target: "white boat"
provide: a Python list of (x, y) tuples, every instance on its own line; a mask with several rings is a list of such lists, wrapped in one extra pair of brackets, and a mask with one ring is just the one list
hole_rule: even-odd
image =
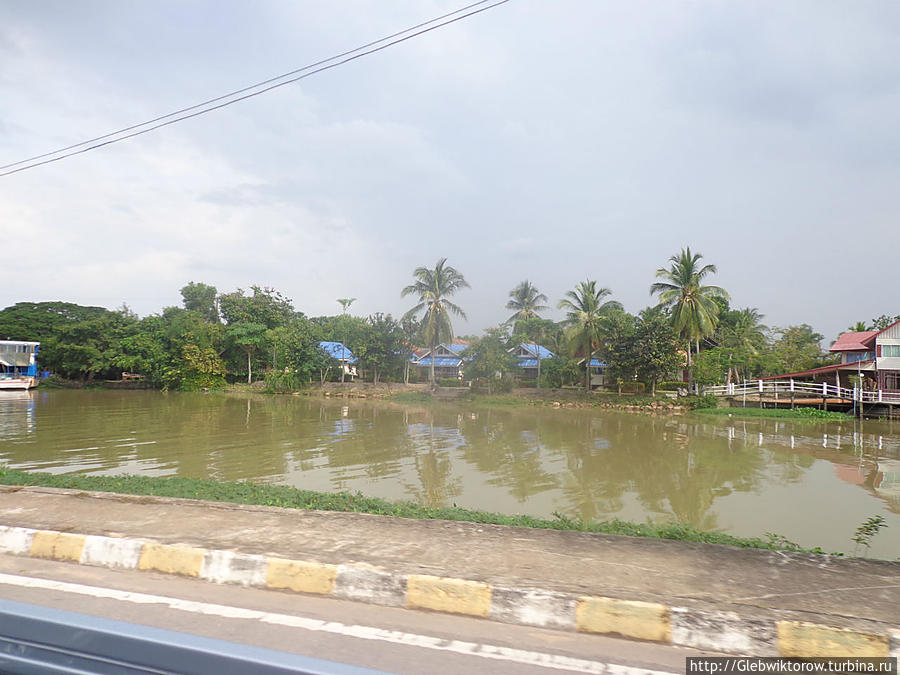
[(0, 391), (9, 390), (25, 390), (35, 387), (38, 381), (38, 374), (36, 356), (39, 349), (40, 342), (0, 340)]

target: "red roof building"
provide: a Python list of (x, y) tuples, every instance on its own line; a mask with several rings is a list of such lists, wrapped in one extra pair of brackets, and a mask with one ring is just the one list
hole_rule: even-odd
[(830, 347), (829, 352), (841, 355), (841, 363), (794, 373), (784, 374), (762, 379), (783, 379), (787, 378), (835, 383), (839, 386), (849, 387), (849, 375), (863, 375), (870, 381), (870, 385), (885, 391), (900, 391), (900, 320), (881, 330), (843, 333)]

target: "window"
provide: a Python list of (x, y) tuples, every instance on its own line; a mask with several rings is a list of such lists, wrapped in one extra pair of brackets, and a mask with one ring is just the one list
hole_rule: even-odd
[(900, 390), (900, 371), (890, 371), (883, 373), (883, 388), (887, 390)]
[(886, 344), (882, 346), (882, 357), (900, 357), (900, 344)]

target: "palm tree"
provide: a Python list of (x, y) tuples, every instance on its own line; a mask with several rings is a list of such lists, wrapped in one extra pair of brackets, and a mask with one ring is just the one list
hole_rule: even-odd
[[(524, 280), (508, 293), (510, 298), (505, 308), (515, 310), (514, 314), (507, 319), (506, 323), (516, 325), (519, 321), (534, 318), (540, 318), (537, 312), (550, 308), (540, 303), (548, 300), (547, 296), (539, 291), (530, 281)], [(541, 362), (542, 358), (540, 345), (536, 343), (535, 348), (537, 359), (537, 376), (536, 385), (540, 389), (541, 369)]]
[(717, 273), (715, 265), (700, 266), (699, 261), (703, 256), (698, 253), (694, 255), (688, 246), (678, 255), (670, 257), (671, 265), (669, 269), (659, 268), (656, 273), (656, 278), (664, 280), (651, 284), (650, 294), (659, 294), (659, 305), (670, 310), (673, 327), (678, 334), (688, 342), (687, 359), (689, 374), (689, 384), (692, 377), (691, 368), (691, 343), (713, 334), (718, 324), (719, 307), (715, 301), (717, 297), (729, 299), (728, 292), (717, 286), (705, 286), (701, 283), (706, 275)]
[(461, 289), (471, 287), (462, 275), (453, 267), (445, 266), (446, 258), (440, 258), (433, 270), (422, 266), (414, 270), (413, 275), (416, 281), (402, 290), (401, 296), (414, 295), (418, 296), (419, 303), (404, 315), (404, 319), (415, 317), (420, 311), (425, 310), (421, 323), (421, 335), (429, 342), (431, 349), (430, 381), (433, 387), (435, 382), (434, 369), (434, 354), (437, 344), (443, 340), (452, 340), (453, 330), (449, 315), (449, 311), (465, 319), (466, 315), (461, 308), (446, 298)]
[[(357, 298), (340, 298), (336, 300), (342, 305), (342, 314), (345, 316), (349, 308), (356, 299)], [(347, 366), (344, 360), (346, 357), (346, 353), (343, 348), (341, 356), (342, 360), (341, 381), (342, 385), (345, 381), (345, 377)], [(342, 346), (344, 346), (346, 342), (346, 337), (342, 337)]]
[(549, 309), (549, 307), (539, 303), (548, 301), (547, 296), (539, 292), (538, 289), (527, 280), (518, 284), (514, 289), (509, 292), (510, 299), (507, 303), (506, 308), (516, 312), (507, 319), (507, 323), (512, 323), (521, 320), (538, 317), (537, 311)]
[(861, 321), (857, 321), (856, 323), (848, 327), (847, 330), (849, 332), (865, 332), (869, 330), (865, 322)]
[(567, 292), (565, 298), (558, 303), (558, 308), (567, 310), (566, 318), (563, 323), (567, 326), (567, 335), (570, 345), (583, 348), (585, 355), (585, 389), (590, 393), (590, 364), (596, 347), (600, 341), (600, 327), (604, 316), (614, 309), (622, 309), (622, 305), (615, 301), (603, 301), (612, 292), (607, 288), (596, 288), (596, 281), (586, 280), (578, 284), (575, 289)]
[[(728, 313), (730, 325), (726, 327), (721, 325), (717, 332), (719, 344), (730, 349), (729, 361), (736, 352), (739, 357), (743, 356), (743, 366), (747, 366), (748, 357), (757, 355), (766, 343), (766, 332), (769, 328), (761, 323), (763, 316), (756, 308), (746, 308)], [(727, 382), (731, 382), (732, 371), (737, 375), (738, 367), (729, 367)], [(743, 379), (746, 379), (747, 372), (743, 372)]]

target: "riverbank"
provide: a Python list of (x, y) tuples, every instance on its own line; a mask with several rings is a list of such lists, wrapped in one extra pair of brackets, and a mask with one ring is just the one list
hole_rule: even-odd
[(738, 537), (718, 532), (702, 531), (682, 523), (642, 524), (619, 520), (586, 522), (559, 514), (553, 519), (544, 519), (520, 514), (510, 515), (455, 507), (431, 507), (411, 502), (392, 502), (355, 493), (323, 493), (282, 486), (261, 485), (244, 481), (228, 482), (183, 478), (148, 477), (124, 475), (116, 476), (61, 475), (0, 469), (0, 485), (31, 486), (116, 493), (140, 496), (156, 496), (296, 509), (364, 513), (422, 520), (444, 520), (554, 530), (586, 532), (726, 545), (733, 547), (813, 553), (825, 553), (820, 547), (805, 549), (781, 536), (769, 532), (765, 539)]
[(620, 636), (746, 656), (897, 656), (900, 652), (898, 563), (610, 535), (437, 520), (416, 520), (358, 513), (341, 513), (34, 487), (0, 487), (0, 552), (79, 564), (188, 576), (219, 584), (237, 584), (423, 610), (469, 615), (500, 622)]
[[(508, 393), (489, 394), (466, 387), (438, 387), (433, 389), (428, 383), (405, 384), (401, 383), (380, 383), (376, 385), (364, 382), (329, 382), (294, 392), (285, 392), (284, 395), (321, 397), (335, 399), (366, 399), (383, 400), (404, 404), (424, 404), (463, 401), (469, 404), (500, 407), (535, 406), (554, 408), (600, 409), (661, 414), (679, 414), (690, 410), (695, 397), (684, 399), (675, 399), (662, 394), (655, 396), (598, 391), (587, 393), (577, 388), (555, 389), (518, 388)], [(264, 392), (264, 388), (260, 382), (252, 385), (232, 385), (225, 391), (233, 393)]]
[(779, 408), (751, 408), (731, 407), (729, 408), (717, 408), (699, 409), (694, 411), (700, 415), (718, 417), (782, 419), (813, 422), (844, 421), (852, 421), (854, 417), (846, 413), (835, 411), (825, 411), (813, 407), (789, 409)]
[[(664, 394), (653, 396), (642, 394), (619, 394), (607, 391), (594, 391), (587, 393), (579, 388), (551, 389), (518, 388), (509, 393), (489, 394), (473, 390), (467, 387), (438, 387), (433, 389), (428, 383), (407, 384), (390, 382), (375, 384), (367, 382), (329, 382), (314, 385), (297, 391), (279, 392), (267, 390), (264, 380), (251, 383), (233, 383), (224, 388), (224, 393), (255, 393), (277, 395), (308, 396), (336, 399), (368, 399), (417, 404), (440, 403), (463, 400), (471, 404), (486, 406), (538, 406), (553, 408), (599, 409), (656, 414), (681, 414), (694, 408), (698, 397), (672, 398)], [(145, 382), (132, 380), (83, 382), (51, 378), (40, 385), (47, 389), (152, 389)]]

